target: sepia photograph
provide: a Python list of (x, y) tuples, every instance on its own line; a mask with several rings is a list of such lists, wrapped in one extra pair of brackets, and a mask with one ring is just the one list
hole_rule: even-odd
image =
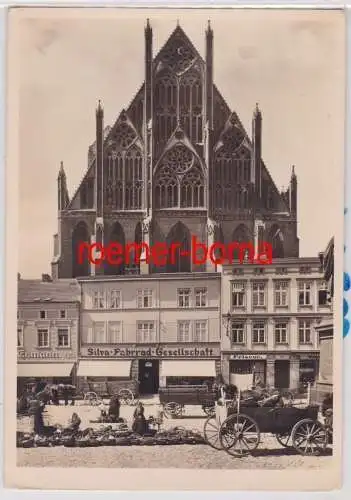
[[(6, 283), (6, 474), (11, 486), (39, 488), (166, 489), (182, 483), (186, 489), (334, 489), (341, 482), (342, 328), (340, 319), (343, 247), (345, 76), (345, 19), (342, 10), (236, 9), (127, 9), (11, 8), (8, 18), (8, 108)], [(287, 479), (272, 477), (278, 469)], [(232, 471), (241, 470), (233, 485)]]

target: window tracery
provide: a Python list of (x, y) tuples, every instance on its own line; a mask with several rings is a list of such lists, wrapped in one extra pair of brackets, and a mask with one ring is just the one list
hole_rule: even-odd
[(167, 72), (158, 76), (155, 86), (154, 96), (155, 110), (155, 131), (157, 152), (160, 152), (163, 148), (166, 142), (174, 131), (177, 125), (177, 111), (178, 89), (176, 78)]
[(130, 127), (128, 123), (123, 121), (119, 123), (113, 135), (109, 141), (109, 146), (112, 147), (123, 149), (129, 148), (136, 138), (136, 134), (134, 130)]
[(156, 208), (172, 208), (179, 207), (186, 208), (205, 207), (205, 189), (204, 178), (200, 167), (195, 164), (195, 158), (192, 152), (183, 145), (178, 145), (169, 151), (163, 160), (162, 164), (156, 173), (154, 186), (155, 202)]
[(165, 64), (173, 71), (179, 74), (183, 72), (190, 67), (194, 60), (194, 55), (192, 50), (181, 40), (176, 40), (173, 44), (169, 45), (162, 55), (162, 59)]
[(136, 210), (142, 208), (143, 171), (142, 170), (142, 157), (141, 152), (135, 147), (133, 147), (126, 152), (116, 151), (109, 151), (107, 158), (107, 170), (106, 193), (106, 204), (116, 210)]

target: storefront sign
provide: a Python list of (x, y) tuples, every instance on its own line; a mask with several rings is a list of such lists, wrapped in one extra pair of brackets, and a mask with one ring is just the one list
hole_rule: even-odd
[(151, 347), (146, 345), (145, 347), (138, 346), (128, 347), (110, 347), (106, 348), (98, 347), (86, 347), (81, 349), (81, 357), (109, 358), (113, 357), (120, 358), (164, 358), (168, 359), (175, 358), (192, 358), (199, 359), (220, 357), (220, 352), (219, 347), (211, 347), (199, 345), (192, 345), (188, 347), (172, 346), (153, 346)]
[(255, 354), (235, 354), (230, 356), (230, 360), (265, 360), (267, 357), (267, 355)]
[(61, 358), (61, 356), (59, 352), (44, 351), (44, 352), (39, 351), (31, 352), (25, 352), (23, 351), (18, 353), (18, 358), (21, 359), (57, 359)]

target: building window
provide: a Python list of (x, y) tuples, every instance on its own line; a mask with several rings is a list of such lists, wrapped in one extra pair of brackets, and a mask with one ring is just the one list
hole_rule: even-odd
[(95, 322), (93, 326), (93, 343), (98, 344), (106, 343), (105, 327), (105, 323), (103, 322)]
[(252, 340), (254, 344), (264, 344), (265, 342), (265, 325), (263, 321), (259, 321), (261, 322), (254, 322), (253, 325), (253, 336)]
[(198, 307), (206, 307), (207, 303), (207, 289), (205, 288), (199, 288), (195, 289), (195, 306)]
[(253, 288), (253, 307), (264, 307), (265, 305), (265, 283), (261, 282), (256, 282), (252, 284)]
[(108, 325), (108, 342), (112, 344), (122, 343), (122, 334), (121, 323), (119, 322), (109, 322)]
[(321, 306), (325, 306), (329, 305), (328, 302), (328, 292), (327, 285), (324, 281), (318, 284), (318, 305)]
[(242, 322), (237, 322), (233, 321), (231, 325), (231, 340), (232, 344), (244, 344), (244, 323)]
[(121, 294), (120, 290), (111, 290), (110, 292), (110, 296), (109, 307), (112, 309), (119, 309), (121, 306)]
[(60, 310), (60, 317), (61, 319), (65, 319), (66, 317), (66, 311), (64, 310)]
[(311, 321), (309, 320), (300, 320), (299, 323), (299, 344), (310, 344), (311, 342)]
[(245, 306), (245, 283), (241, 282), (233, 282), (232, 285), (232, 298), (231, 302), (232, 308), (243, 307)]
[(190, 342), (191, 340), (190, 321), (179, 321), (178, 326), (178, 342)]
[(152, 290), (148, 289), (144, 289), (142, 290), (138, 290), (137, 297), (137, 307), (140, 308), (150, 308), (152, 307), (152, 303), (153, 295)]
[(298, 295), (298, 302), (299, 306), (308, 306), (312, 305), (311, 300), (311, 283), (309, 282), (299, 282)]
[(137, 342), (142, 343), (151, 343), (156, 342), (156, 337), (155, 326), (154, 322), (148, 321), (142, 321), (144, 322), (139, 322), (137, 325)]
[(178, 292), (178, 307), (185, 308), (191, 307), (190, 306), (190, 289), (179, 289)]
[(17, 347), (23, 347), (23, 328), (21, 327), (17, 327)]
[(195, 321), (195, 326), (193, 342), (206, 342), (207, 340), (207, 321), (205, 320), (198, 320), (200, 321)]
[(46, 317), (46, 311), (42, 310), (41, 310), (39, 315), (40, 319), (46, 319), (47, 315)]
[(280, 322), (275, 324), (275, 343), (278, 344), (287, 344), (288, 342), (287, 338), (288, 340), (287, 334), (288, 324), (285, 322)]
[(69, 332), (68, 328), (59, 328), (57, 333), (58, 335), (58, 347), (69, 347), (70, 344), (69, 339)]
[(93, 308), (96, 309), (104, 309), (105, 305), (105, 296), (104, 292), (98, 291), (94, 291), (93, 294)]
[(40, 347), (49, 347), (49, 333), (48, 329), (38, 329), (37, 334), (37, 346)]
[(279, 281), (275, 283), (274, 298), (274, 305), (277, 307), (281, 307), (288, 306), (288, 292), (289, 282), (287, 281)]

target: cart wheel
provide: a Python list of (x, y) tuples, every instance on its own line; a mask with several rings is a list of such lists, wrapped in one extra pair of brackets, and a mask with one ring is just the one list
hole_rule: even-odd
[(220, 426), (217, 420), (214, 416), (209, 416), (206, 420), (204, 426), (204, 430), (203, 430), (206, 443), (216, 450), (220, 450), (222, 449), (222, 445), (221, 445), (219, 436)]
[(165, 416), (168, 418), (169, 417), (178, 417), (182, 415), (182, 411), (183, 409), (181, 405), (177, 403), (173, 402), (168, 402), (170, 403), (165, 404), (163, 408)]
[(132, 405), (132, 404), (134, 400), (134, 396), (132, 391), (128, 389), (122, 389), (118, 392), (118, 396), (119, 398), (121, 403), (124, 404), (128, 405)]
[(94, 392), (88, 392), (84, 394), (84, 404), (86, 404), (94, 406), (101, 404), (101, 402), (98, 398), (97, 394)]
[(275, 437), (278, 442), (281, 446), (286, 447), (286, 448), (291, 447), (291, 442), (290, 437), (291, 439), (291, 433), (289, 432), (290, 433), (279, 434), (275, 434)]
[(234, 414), (227, 418), (223, 423), (220, 429), (219, 436), (222, 448), (229, 454), (237, 457), (241, 457), (249, 455), (258, 447), (260, 440), (260, 433), (258, 425), (254, 419), (244, 414)]
[(320, 422), (309, 419), (303, 419), (295, 424), (291, 434), (293, 447), (302, 455), (306, 455), (313, 456), (318, 455), (325, 450), (327, 443), (327, 432), (324, 426)]
[(203, 410), (207, 416), (211, 416), (211, 417), (215, 415), (215, 405), (211, 403), (207, 403), (202, 406), (202, 408)]

